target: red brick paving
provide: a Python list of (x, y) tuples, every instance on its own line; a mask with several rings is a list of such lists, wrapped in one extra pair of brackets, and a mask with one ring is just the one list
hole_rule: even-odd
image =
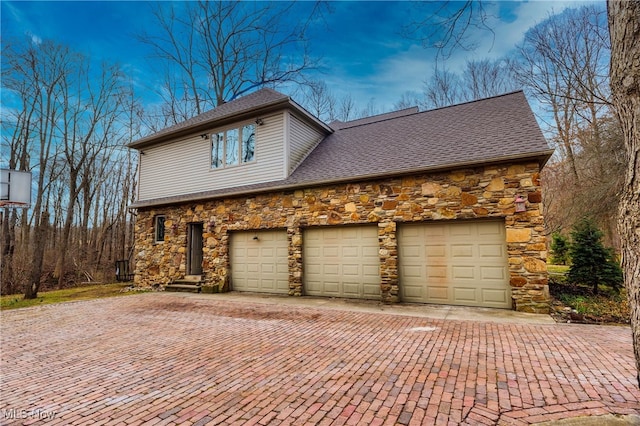
[[(257, 425), (317, 424), (322, 425), (526, 424), (587, 415), (640, 414), (640, 392), (636, 387), (630, 328), (624, 327), (580, 325), (547, 325), (441, 320), (421, 317), (223, 300), (214, 296), (193, 298), (178, 294), (155, 293), (2, 312), (0, 424), (104, 425), (168, 425), (244, 424)], [(55, 419), (44, 419), (44, 415), (55, 413)]]

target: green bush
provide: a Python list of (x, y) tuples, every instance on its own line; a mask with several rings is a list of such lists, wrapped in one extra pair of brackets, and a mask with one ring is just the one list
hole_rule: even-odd
[(606, 285), (617, 291), (621, 288), (623, 281), (622, 271), (616, 259), (612, 249), (604, 247), (601, 241), (603, 234), (590, 219), (583, 219), (574, 226), (572, 233), (573, 242), (569, 251), (572, 262), (567, 278), (570, 283), (577, 284), (585, 284), (591, 286), (594, 294), (598, 294), (598, 284)]
[(568, 238), (557, 232), (552, 234), (552, 238), (551, 249), (553, 254), (552, 257), (552, 263), (562, 265), (566, 265), (569, 259), (570, 244)]

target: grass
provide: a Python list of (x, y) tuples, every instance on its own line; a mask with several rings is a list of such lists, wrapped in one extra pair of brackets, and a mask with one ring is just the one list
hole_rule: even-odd
[(547, 265), (548, 272), (551, 274), (565, 274), (569, 272), (570, 266), (566, 265)]
[(605, 286), (599, 286), (599, 295), (594, 295), (591, 286), (575, 285), (569, 284), (565, 278), (570, 266), (558, 265), (548, 265), (550, 280), (549, 288), (552, 296), (556, 301), (576, 311), (582, 319), (578, 322), (599, 323), (626, 324), (630, 323), (630, 312), (624, 288), (618, 293)]
[(126, 283), (114, 283), (108, 284), (95, 285), (43, 292), (39, 292), (37, 299), (25, 300), (22, 294), (6, 295), (0, 296), (0, 310), (15, 309), (71, 301), (84, 300), (133, 294), (130, 292), (123, 292), (122, 290), (130, 285)]

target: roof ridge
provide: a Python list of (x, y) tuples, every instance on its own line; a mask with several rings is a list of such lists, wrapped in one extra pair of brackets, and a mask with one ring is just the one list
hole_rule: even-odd
[[(337, 131), (366, 126), (377, 123), (393, 120), (400, 119), (422, 114), (426, 114), (431, 112), (438, 111), (470, 104), (481, 102), (508, 96), (525, 92), (521, 89), (492, 96), (459, 103), (440, 107), (399, 116), (395, 117), (389, 117), (385, 119), (381, 119), (376, 121), (366, 122), (349, 126), (341, 126)], [(410, 107), (397, 111), (402, 111), (418, 107)], [(348, 122), (343, 122), (342, 124), (350, 123)], [(378, 115), (384, 115), (383, 113)]]
[[(410, 107), (378, 114), (366, 117), (362, 117), (357, 119), (346, 121), (335, 120), (328, 124), (331, 126), (334, 122), (338, 124), (338, 130), (340, 130), (357, 127), (399, 118), (406, 117), (420, 113), (418, 105)], [(410, 110), (415, 110), (415, 112), (407, 112)]]
[(500, 94), (482, 98), (480, 98), (468, 101), (461, 102), (454, 104), (438, 107), (431, 109), (423, 111), (421, 112), (429, 112), (434, 111), (470, 104), (484, 101), (498, 98), (512, 95), (518, 93), (524, 93), (523, 89), (518, 89), (520, 90), (516, 90)]

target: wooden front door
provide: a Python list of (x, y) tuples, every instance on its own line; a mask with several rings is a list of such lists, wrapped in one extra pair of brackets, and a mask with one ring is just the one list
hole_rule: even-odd
[(188, 225), (188, 240), (187, 275), (202, 275), (203, 248), (203, 223), (192, 223)]

